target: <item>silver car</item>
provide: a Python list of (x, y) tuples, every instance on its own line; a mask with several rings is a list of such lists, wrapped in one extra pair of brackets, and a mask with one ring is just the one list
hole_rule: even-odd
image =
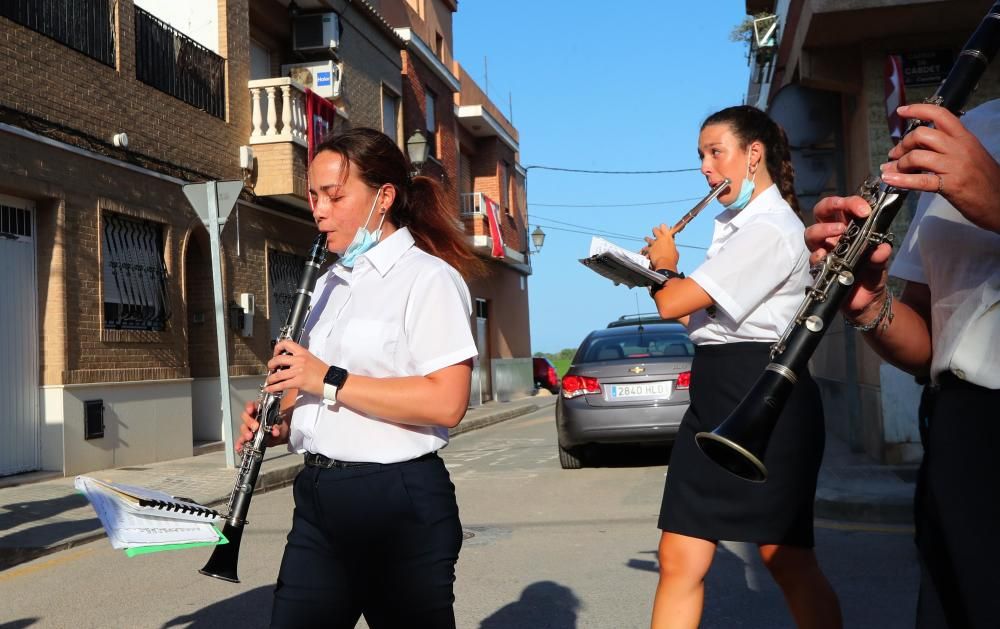
[(561, 467), (565, 469), (580, 468), (584, 462), (584, 447), (604, 443), (667, 443), (675, 439), (682, 418), (689, 405), (690, 372), (694, 348), (683, 325), (676, 323), (645, 323), (639, 321), (631, 325), (614, 322), (607, 328), (591, 332), (581, 344), (568, 371), (563, 377), (556, 406), (556, 419)]

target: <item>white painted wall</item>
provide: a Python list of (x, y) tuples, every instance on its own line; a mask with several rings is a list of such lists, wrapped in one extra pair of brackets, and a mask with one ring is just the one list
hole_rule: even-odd
[(210, 0), (135, 0), (135, 4), (217, 54), (219, 53), (219, 29), (218, 6), (217, 2)]
[[(192, 456), (191, 379), (179, 379), (147, 382), (52, 386), (44, 387), (45, 431), (60, 425), (62, 436), (62, 460), (56, 470), (67, 476), (116, 467), (131, 466)], [(103, 399), (105, 431), (104, 438), (84, 440), (84, 401)], [(45, 468), (50, 470), (53, 448), (45, 447)]]

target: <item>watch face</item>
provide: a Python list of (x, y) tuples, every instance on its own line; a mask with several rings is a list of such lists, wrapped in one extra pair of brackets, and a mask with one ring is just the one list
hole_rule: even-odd
[(332, 365), (324, 378), (324, 383), (332, 385), (338, 388), (342, 386), (347, 377), (347, 371), (341, 368)]

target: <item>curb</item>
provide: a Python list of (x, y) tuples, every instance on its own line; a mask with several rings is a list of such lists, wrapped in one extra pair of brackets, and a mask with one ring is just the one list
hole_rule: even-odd
[(913, 525), (913, 499), (881, 497), (866, 500), (863, 496), (839, 496), (834, 492), (825, 492), (818, 489), (815, 501), (814, 517), (833, 520), (882, 524)]

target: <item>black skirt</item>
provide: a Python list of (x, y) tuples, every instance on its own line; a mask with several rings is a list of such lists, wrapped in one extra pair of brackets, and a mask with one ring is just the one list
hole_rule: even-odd
[(684, 417), (670, 459), (659, 519), (659, 528), (665, 531), (713, 541), (723, 540), (810, 547), (814, 546), (813, 507), (818, 473), (823, 453), (825, 437), (823, 412), (818, 388), (808, 373), (799, 374), (799, 380), (775, 427), (763, 461), (768, 470), (768, 480), (763, 483), (754, 483), (738, 478), (714, 463), (701, 452), (694, 439), (696, 433), (715, 429), (737, 405), (769, 363), (770, 344), (749, 342), (697, 346), (692, 366), (691, 405)]

